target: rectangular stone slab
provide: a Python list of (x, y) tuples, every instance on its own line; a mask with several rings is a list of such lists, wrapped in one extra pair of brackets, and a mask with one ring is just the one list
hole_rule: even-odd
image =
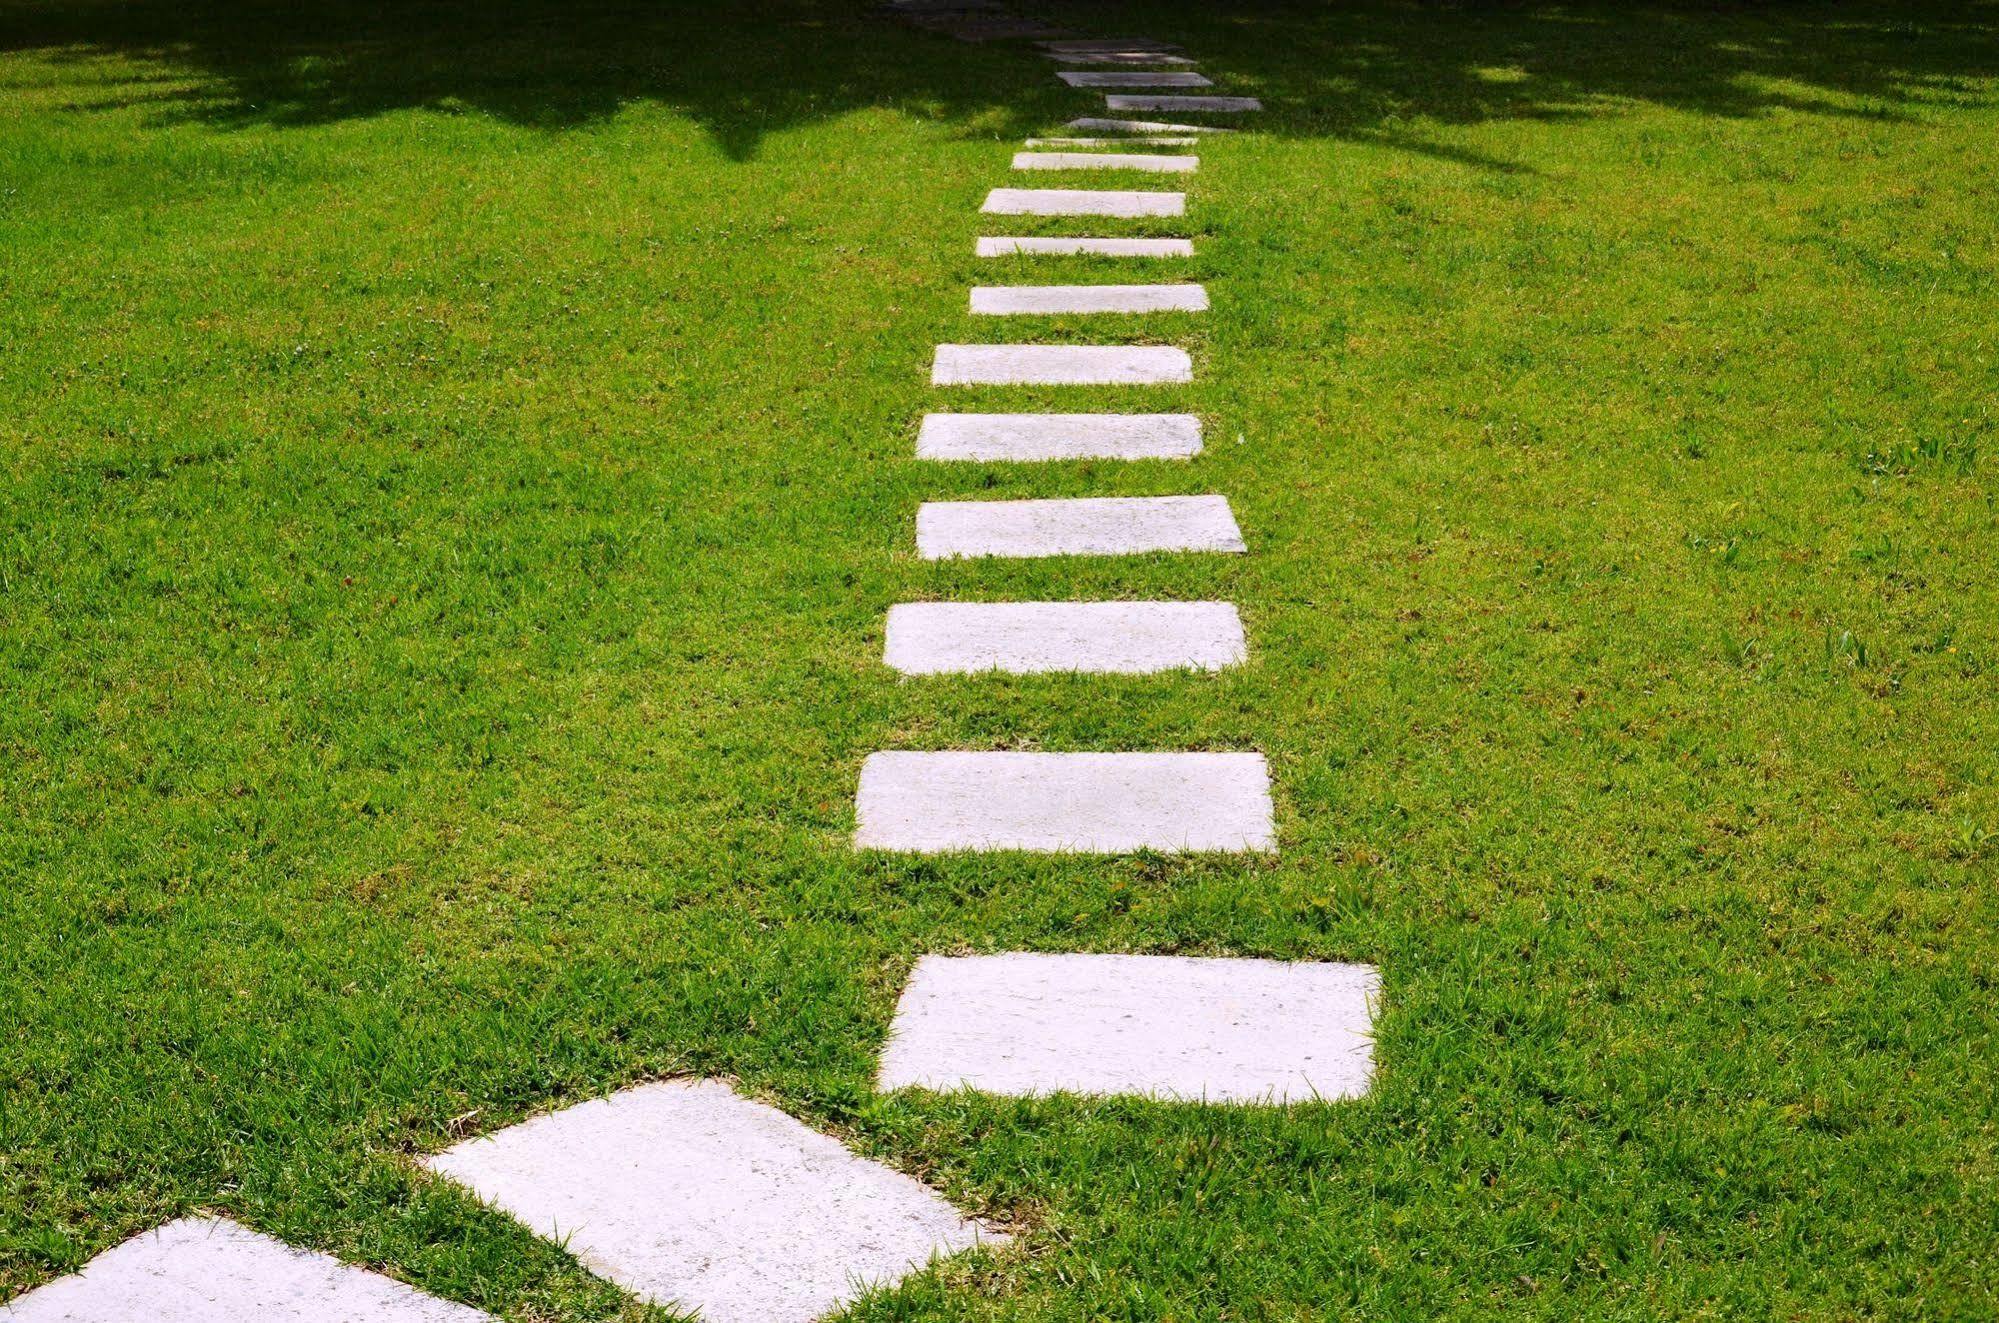
[(1154, 53), (1179, 51), (1184, 48), (1178, 44), (1143, 38), (1096, 38), (1092, 39), (1061, 39), (1040, 41), (1035, 44), (1042, 50), (1057, 53), (1100, 53), (1110, 51), (1128, 51)]
[(932, 383), (938, 385), (1132, 385), (1180, 384), (1192, 381), (1192, 361), (1183, 349), (1155, 346), (1036, 345), (938, 345), (933, 360)]
[(429, 1158), (426, 1165), (547, 1237), (561, 1239), (584, 1265), (653, 1303), (697, 1310), (708, 1323), (806, 1323), (855, 1299), (861, 1284), (891, 1284), (937, 1257), (1005, 1238), (963, 1218), (935, 1192), (909, 1176), (856, 1156), (834, 1139), (717, 1081), (671, 1081), (641, 1086), (536, 1118)]
[(1049, 152), (1021, 151), (1015, 154), (1011, 163), (1014, 170), (1058, 171), (1104, 169), (1128, 170), (1152, 173), (1192, 173), (1199, 168), (1199, 156), (1187, 155), (1121, 153)]
[(1111, 313), (1130, 314), (1207, 311), (1209, 304), (1204, 287), (1193, 284), (1167, 284), (1163, 285), (1100, 285), (976, 287), (970, 291), (970, 313), (977, 315), (1041, 315)]
[(1137, 674), (1176, 670), (1214, 671), (1244, 662), (1247, 643), (1236, 607), (1220, 602), (1101, 602), (957, 603), (902, 603), (891, 608), (886, 623), (884, 664), (902, 673), (922, 675), (995, 671), (1019, 674), (1054, 672)]
[(1175, 217), (1185, 214), (1185, 193), (1159, 191), (1018, 189), (1000, 188), (990, 191), (981, 209), (983, 213), (1004, 215), (1141, 217), (1152, 216)]
[(1198, 417), (1177, 414), (928, 414), (922, 422), (916, 450), (920, 459), (951, 461), (1028, 462), (1093, 458), (1126, 460), (1190, 458), (1202, 449), (1202, 426)]
[(1106, 108), (1114, 110), (1155, 111), (1202, 111), (1231, 113), (1262, 110), (1262, 103), (1257, 98), (1238, 96), (1190, 96), (1111, 93), (1106, 95)]
[(1187, 70), (1169, 71), (1137, 71), (1133, 70), (1093, 71), (1060, 70), (1057, 77), (1070, 87), (1087, 88), (1201, 88), (1215, 85), (1201, 73)]
[(976, 256), (991, 257), (1014, 255), (1089, 255), (1156, 258), (1193, 256), (1193, 246), (1191, 240), (1176, 238), (1149, 239), (1030, 237), (980, 237), (975, 244)]
[(1092, 853), (1270, 851), (1276, 846), (1265, 759), (1254, 753), (1054, 753), (954, 752), (876, 752), (863, 763), (857, 799), (856, 848), (921, 853), (1007, 850)]
[(1084, 131), (1143, 134), (1156, 133), (1229, 134), (1238, 130), (1218, 126), (1182, 124), (1166, 122), (1140, 121), (1115, 118), (1081, 117), (1067, 121), (1066, 127)]
[(467, 1306), (442, 1300), (393, 1279), (347, 1264), (325, 1254), (298, 1249), (224, 1219), (193, 1217), (168, 1223), (93, 1258), (79, 1273), (56, 1280), (0, 1307), (4, 1323), (337, 1323), (495, 1323), (491, 1316)]
[(1042, 147), (1123, 147), (1139, 145), (1150, 146), (1196, 146), (1199, 140), (1193, 137), (1157, 136), (1138, 135), (1122, 137), (1031, 137), (1024, 140), (1024, 145), (1031, 148)]
[(1083, 1094), (1234, 1104), (1278, 1104), (1364, 1096), (1372, 1081), (1372, 1019), (1380, 994), (1379, 975), (1371, 966), (1320, 962), (1132, 955), (1018, 953), (967, 957), (926, 956), (919, 960), (899, 1004), (877, 1077), (879, 1089), (970, 1090), (997, 1095)]
[(1169, 54), (1153, 49), (1136, 50), (1124, 48), (1112, 50), (1082, 52), (1044, 51), (1045, 56), (1060, 63), (1098, 65), (1157, 65), (1180, 66), (1191, 65), (1193, 61), (1183, 56)]
[(1001, 501), (928, 502), (918, 507), (917, 536), (919, 555), (928, 560), (980, 557), (1026, 558), (1065, 555), (1119, 555), (1167, 552), (1241, 553), (1246, 549), (1225, 497), (1215, 495)]

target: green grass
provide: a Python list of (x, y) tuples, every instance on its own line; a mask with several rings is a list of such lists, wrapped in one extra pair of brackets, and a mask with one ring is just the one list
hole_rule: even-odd
[[(526, 1323), (656, 1317), (413, 1165), (454, 1137), (662, 1073), (721, 1073), (1024, 1232), (856, 1309), (882, 1319), (1992, 1318), (1998, 1312), (1999, 536), (1999, 10), (1965, 4), (1062, 6), (1078, 31), (1180, 38), (1229, 86), (1269, 98), (1260, 133), (1205, 149), (1189, 221), (1117, 231), (1196, 234), (1214, 313), (1129, 327), (1192, 348), (1199, 380), (1186, 391), (955, 392), (955, 406), (1196, 409), (1211, 449), (1191, 465), (920, 466), (909, 457), (936, 341), (1101, 333), (1086, 322), (973, 324), (964, 289), (992, 271), (1120, 279), (1133, 264), (975, 264), (976, 206), (1018, 140), (1092, 106), (1019, 46), (962, 46), (834, 5), (483, 5), (17, 4), (0, 10), (0, 675), (0, 1295), (29, 1287), (174, 1214), (208, 1207)], [(1283, 1111), (873, 1095), (869, 1074), (904, 972), (920, 952), (1022, 949), (1246, 954), (1377, 962), (1388, 988), (1370, 1099)], [(1275, 859), (857, 858), (846, 846), (859, 761), (877, 748), (1262, 748), (1272, 757), (1284, 852)], [(880, 664), (882, 614), (899, 599), (1212, 596), (1241, 604), (1255, 661), (1222, 677), (895, 680)], [(1249, 557), (931, 566), (913, 558), (912, 512), (923, 498), (1223, 491), (1251, 541)]]

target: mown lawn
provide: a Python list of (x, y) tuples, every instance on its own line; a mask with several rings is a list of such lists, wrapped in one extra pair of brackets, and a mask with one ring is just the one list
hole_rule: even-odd
[[(0, 1297), (188, 1209), (211, 1208), (523, 1322), (653, 1318), (541, 1241), (414, 1169), (413, 1157), (534, 1111), (664, 1073), (721, 1073), (1025, 1233), (855, 1309), (885, 1319), (1991, 1318), (1999, 1314), (1999, 222), (1999, 10), (1988, 4), (1065, 5), (1077, 32), (1181, 39), (1223, 83), (1269, 99), (1258, 133), (1205, 149), (1188, 222), (1118, 230), (1196, 235), (1213, 314), (1118, 325), (974, 325), (964, 291), (979, 278), (1117, 280), (1157, 266), (972, 259), (978, 204), (1018, 139), (1093, 108), (1019, 45), (968, 46), (894, 25), (851, 3), (273, 5), (145, 2), (0, 7), (0, 1099)], [(904, 972), (920, 952), (1028, 949), (1242, 954), (1377, 962), (1388, 988), (1369, 1100), (1285, 1111), (874, 1095), (869, 1076)], [(1272, 758), (1284, 851), (1273, 859), (860, 858), (846, 848), (859, 761), (877, 748), (1264, 749)], [(910, 457), (936, 341), (1127, 332), (1190, 346), (1199, 380), (1186, 391), (955, 392), (953, 407), (1192, 408), (1211, 448), (1191, 465), (921, 466)], [(1224, 677), (897, 680), (880, 663), (882, 614), (897, 600), (1212, 596), (1241, 604), (1254, 664)], [(929, 566), (913, 558), (913, 509), (925, 497), (1226, 492), (1252, 546), (1248, 557)]]

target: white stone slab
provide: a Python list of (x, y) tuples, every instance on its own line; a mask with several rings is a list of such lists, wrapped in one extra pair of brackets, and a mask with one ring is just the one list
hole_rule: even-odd
[(1041, 603), (911, 603), (892, 606), (886, 623), (885, 664), (900, 672), (919, 675), (994, 671), (1023, 674), (1051, 672), (1138, 674), (1177, 670), (1213, 671), (1244, 662), (1247, 643), (1236, 607), (1220, 602), (1047, 602)]
[(1260, 753), (1049, 753), (1045, 752), (877, 752), (864, 761), (857, 798), (856, 848), (926, 853), (1003, 850), (1104, 853), (1275, 850), (1275, 837), (1267, 769)]
[(1061, 70), (1057, 75), (1067, 86), (1085, 88), (1183, 88), (1212, 87), (1214, 83), (1200, 73), (1191, 71), (1083, 71)]
[(1042, 315), (1111, 313), (1134, 314), (1165, 312), (1196, 312), (1208, 310), (1209, 304), (1204, 287), (1196, 284), (1166, 284), (1162, 285), (1098, 285), (974, 287), (970, 293), (970, 313), (977, 315)]
[(981, 209), (983, 213), (1004, 215), (1141, 217), (1152, 216), (1177, 217), (1185, 212), (1185, 194), (1181, 192), (1153, 191), (1022, 189), (1001, 188), (990, 191)]
[(1263, 107), (1259, 99), (1253, 97), (1229, 96), (1124, 94), (1106, 94), (1106, 108), (1114, 110), (1151, 111), (1200, 111), (1233, 113), (1248, 111), (1260, 111)]
[(933, 360), (932, 383), (939, 385), (1118, 385), (1180, 384), (1192, 381), (1192, 362), (1183, 349), (1156, 346), (1008, 345), (938, 345)]
[(1156, 49), (1120, 49), (1084, 52), (1044, 51), (1046, 57), (1061, 63), (1092, 65), (1157, 65), (1180, 66), (1192, 65), (1193, 61), (1183, 56), (1168, 54)]
[(1012, 157), (1012, 168), (1021, 171), (1052, 171), (1114, 169), (1153, 173), (1192, 173), (1199, 168), (1198, 156), (1124, 153), (1039, 152), (1021, 151)]
[(1175, 146), (1188, 147), (1198, 145), (1199, 139), (1189, 136), (1134, 135), (1127, 137), (1031, 137), (1024, 140), (1024, 145), (1031, 148), (1040, 147), (1123, 147), (1139, 145), (1152, 146)]
[(917, 536), (919, 555), (928, 560), (982, 557), (1026, 558), (1065, 555), (1114, 555), (1171, 552), (1241, 553), (1246, 549), (1226, 498), (1218, 495), (1001, 501), (928, 502), (918, 507)]
[(1081, 117), (1068, 121), (1066, 127), (1085, 131), (1117, 133), (1150, 134), (1162, 133), (1223, 134), (1234, 133), (1238, 130), (1218, 126), (1182, 124), (1166, 122), (1140, 121), (1115, 118)]
[(1015, 255), (1087, 255), (1154, 258), (1190, 257), (1194, 254), (1191, 240), (1177, 238), (1135, 239), (1079, 237), (1073, 238), (1045, 237), (980, 237), (975, 244), (976, 256), (991, 257)]
[(136, 1237), (92, 1259), (78, 1274), (61, 1278), (0, 1307), (0, 1319), (10, 1323), (495, 1323), (488, 1314), (425, 1294), (412, 1287), (320, 1253), (297, 1249), (224, 1219), (194, 1217), (172, 1222)]
[(917, 458), (946, 461), (1032, 462), (1094, 458), (1123, 460), (1191, 458), (1202, 450), (1202, 424), (1196, 416), (1176, 414), (926, 414), (917, 441)]
[(572, 1107), (457, 1146), (426, 1164), (547, 1237), (562, 1241), (587, 1267), (655, 1303), (697, 1310), (708, 1323), (805, 1323), (854, 1299), (860, 1285), (891, 1284), (936, 1257), (1005, 1238), (960, 1217), (937, 1193), (910, 1177), (859, 1157), (784, 1113), (740, 1096), (720, 1081), (675, 1081), (646, 1085)]
[(1035, 44), (1044, 51), (1059, 53), (1144, 52), (1151, 53), (1180, 51), (1184, 48), (1178, 44), (1143, 38), (1099, 38), (1095, 39), (1061, 39), (1040, 41)]
[(1281, 1103), (1354, 1097), (1367, 1093), (1372, 1073), (1372, 1018), (1379, 999), (1379, 974), (1369, 965), (1149, 955), (1021, 954), (922, 958), (902, 996), (880, 1066), (879, 1087), (1032, 1095), (1062, 1092), (1240, 1104)]

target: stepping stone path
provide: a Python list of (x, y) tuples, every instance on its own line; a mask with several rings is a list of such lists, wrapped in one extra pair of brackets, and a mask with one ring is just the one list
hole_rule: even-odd
[[(958, 1213), (934, 1191), (716, 1080), (652, 1083), (536, 1118), (429, 1158), (427, 1167), (571, 1250), (588, 1267), (653, 1303), (695, 1311), (711, 1323), (805, 1323), (947, 1256), (1007, 1237)], [(878, 1088), (1123, 1095), (1198, 1103), (1273, 1104), (1354, 1096), (1368, 1089), (1378, 975), (1369, 967), (1326, 963), (1127, 955), (1018, 954), (920, 958), (904, 991), (878, 1073)], [(856, 849), (906, 852), (1274, 852), (1278, 846), (1268, 766), (1254, 751), (877, 751), (863, 762), (856, 798)], [(218, 1218), (189, 1217), (141, 1235), (0, 1309), (0, 1323), (490, 1323), (489, 1315)], [(889, 608), (883, 661), (906, 676), (991, 673), (1200, 674), (1248, 663), (1247, 639), (1235, 605), (1216, 601), (905, 602)], [(1245, 551), (1228, 499), (1218, 494), (927, 503), (917, 510), (917, 552), (926, 559)], [(1200, 420), (1178, 413), (929, 414), (916, 450), (926, 462), (1189, 461), (1203, 450)], [(1187, 352), (1163, 345), (938, 344), (931, 370), (935, 386), (1174, 386), (1194, 380)], [(1200, 284), (987, 286), (971, 291), (973, 313), (1186, 312), (1209, 307)], [(1211, 87), (1174, 45), (1134, 38), (1044, 40), (1043, 53), (1058, 63), (1156, 67), (1056, 73), (1078, 89)], [(982, 207), (987, 214), (1124, 218), (1183, 216), (1183, 192), (995, 189)], [(884, 8), (911, 23), (971, 41), (1059, 34), (990, 0), (890, 0)], [(979, 238), (979, 257), (1191, 258), (1189, 239), (1116, 235)], [(1209, 125), (1080, 116), (1066, 126), (1083, 136), (1027, 139), (1026, 147), (1188, 146), (1235, 130)], [(1021, 151), (1014, 169), (1198, 171), (1196, 156)], [(1108, 109), (1244, 113), (1262, 108), (1252, 96), (1106, 93)]]
[(1061, 170), (1116, 169), (1156, 173), (1191, 173), (1198, 169), (1199, 157), (1189, 155), (1163, 155), (1120, 153), (1067, 153), (1022, 151), (1013, 156), (1012, 168), (1016, 170)]
[(981, 210), (987, 214), (1044, 216), (1177, 217), (1184, 213), (1185, 193), (1150, 191), (1041, 190), (997, 188), (990, 191)]
[(1372, 968), (1347, 964), (1120, 955), (1007, 954), (919, 960), (901, 1000), (879, 1070), (879, 1088), (968, 1089), (1004, 1095), (1050, 1094), (1129, 1095), (1212, 1103), (1278, 1103), (1365, 1094), (1372, 1070), (1371, 1018), (1379, 983)]
[(1167, 285), (1010, 286), (973, 288), (970, 295), (970, 312), (980, 315), (994, 315), (1186, 312), (1205, 311), (1209, 306), (1205, 288), (1193, 284)]
[(1234, 605), (1211, 602), (1066, 602), (1058, 603), (913, 603), (892, 606), (886, 626), (885, 662), (904, 674), (1008, 672), (1148, 673), (1180, 669), (1216, 670), (1245, 661), (1246, 645), (1240, 618)]
[(1039, 345), (938, 345), (933, 362), (932, 383), (938, 385), (1154, 385), (1184, 383), (1192, 380), (1191, 358), (1181, 349), (1153, 346)]
[(78, 1274), (56, 1280), (0, 1308), (4, 1323), (496, 1323), (489, 1315), (316, 1252), (300, 1250), (224, 1219), (194, 1217), (172, 1222), (130, 1240), (90, 1261)]
[(947, 751), (875, 753), (864, 761), (857, 796), (857, 848), (923, 853), (1001, 850), (1104, 853), (1274, 850), (1275, 840), (1267, 770), (1261, 754), (1196, 752), (1062, 753)]
[(1166, 552), (1242, 553), (1246, 548), (1225, 497), (1217, 495), (923, 503), (917, 514), (918, 553), (926, 560), (984, 557), (1027, 558), (1069, 555), (1129, 555)]
[(1095, 88), (1172, 88), (1213, 87), (1213, 83), (1203, 75), (1189, 71), (1061, 71), (1057, 76), (1070, 87)]
[(1203, 445), (1200, 419), (1190, 415), (1162, 414), (929, 414), (922, 422), (916, 451), (919, 459), (1032, 462), (1066, 459), (1185, 459), (1199, 453)]
[(542, 1234), (562, 1241), (587, 1267), (652, 1302), (697, 1311), (710, 1323), (804, 1323), (855, 1299), (861, 1287), (892, 1283), (933, 1259), (1006, 1237), (963, 1218), (937, 1194), (913, 1178), (862, 1158), (775, 1108), (744, 1098), (722, 1081), (659, 1082), (567, 1108), (445, 1151), (426, 1165)]
[(1165, 257), (1191, 257), (1194, 251), (1191, 241), (1184, 239), (1144, 239), (1021, 237), (981, 237), (976, 242), (976, 256), (991, 257), (1024, 254), (1060, 255), (1089, 255), (1156, 258)]

